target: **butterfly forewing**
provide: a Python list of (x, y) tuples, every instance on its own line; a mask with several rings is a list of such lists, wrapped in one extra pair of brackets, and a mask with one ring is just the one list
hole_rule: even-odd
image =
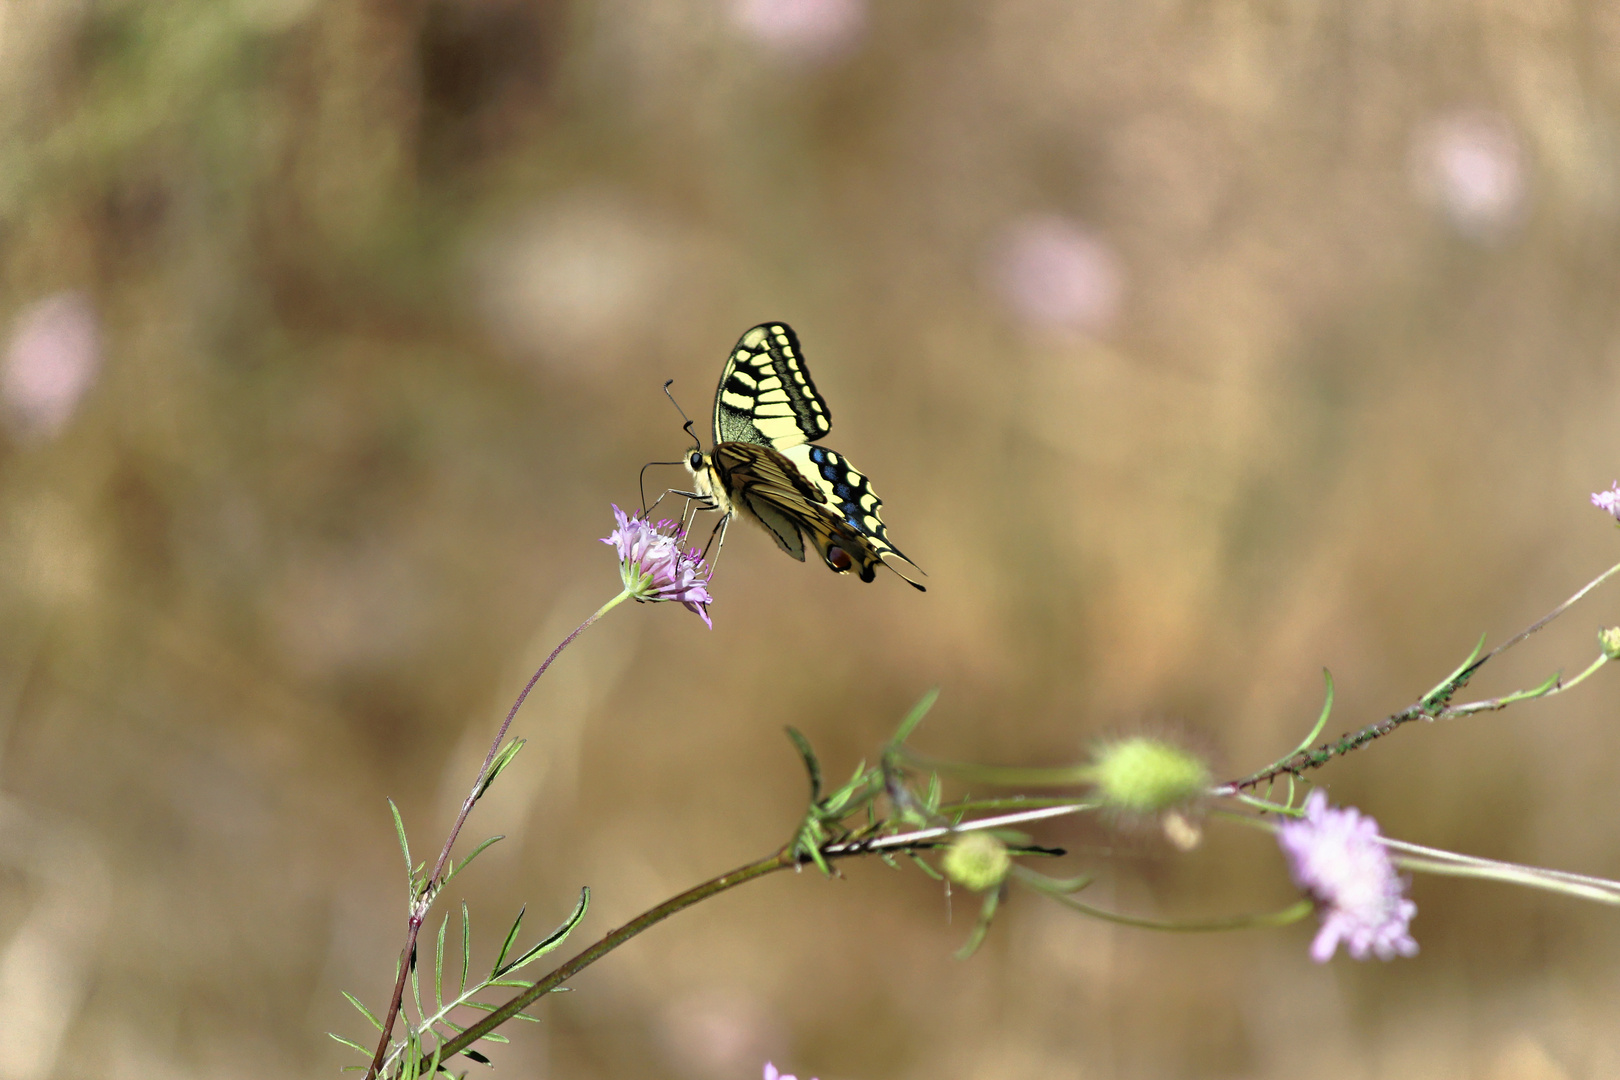
[(796, 334), (783, 323), (766, 323), (750, 329), (738, 341), (726, 363), (716, 393), (713, 425), (715, 442), (744, 442), (784, 449), (825, 436), (831, 430), (830, 412), (814, 385), (803, 362)]

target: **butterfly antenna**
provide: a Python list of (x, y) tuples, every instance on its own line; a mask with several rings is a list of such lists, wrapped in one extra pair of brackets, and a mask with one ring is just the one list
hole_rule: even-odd
[(692, 429), (695, 421), (688, 418), (673, 396), (669, 389), (675, 379), (668, 379), (663, 386), (663, 391), (680, 414), (685, 422), (682, 429), (693, 439), (695, 449), (701, 450), (703, 445)]

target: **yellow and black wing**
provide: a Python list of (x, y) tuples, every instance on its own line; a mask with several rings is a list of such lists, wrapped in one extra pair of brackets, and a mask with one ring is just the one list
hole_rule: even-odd
[[(867, 479), (839, 453), (811, 443), (831, 430), (830, 411), (813, 384), (793, 331), (784, 323), (766, 323), (746, 331), (728, 358), (716, 393), (714, 421), (715, 445), (709, 456), (716, 479), (732, 503), (764, 526), (784, 551), (803, 562), (807, 541), (836, 573), (856, 569), (862, 581), (873, 581), (876, 567), (891, 555), (921, 571), (890, 542), (879, 512), (882, 505)], [(924, 588), (892, 566), (901, 577), (918, 589)]]
[(768, 323), (753, 327), (742, 335), (726, 362), (716, 392), (713, 422), (714, 443), (743, 442), (784, 450), (824, 436), (831, 430), (830, 411), (816, 389), (802, 360), (797, 335), (784, 323)]

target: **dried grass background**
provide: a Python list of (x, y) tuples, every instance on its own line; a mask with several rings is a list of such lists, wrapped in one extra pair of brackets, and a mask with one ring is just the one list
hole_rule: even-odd
[[(330, 1076), (351, 1058), (323, 1032), (363, 1033), (339, 988), (381, 1004), (402, 935), (404, 890), (384, 797), (398, 800), (419, 848), (435, 847), (501, 713), (550, 645), (616, 590), (608, 502), (634, 503), (636, 469), (687, 446), (659, 383), (703, 415), (727, 347), (755, 321), (791, 321), (837, 421), (830, 443), (873, 477), (896, 542), (930, 572), (928, 595), (791, 563), (756, 531), (734, 531), (715, 583), (714, 632), (675, 607), (617, 610), (564, 657), (517, 723), (531, 744), (469, 828), (509, 836), (463, 882), (485, 952), (519, 903), (549, 927), (588, 883), (596, 899), (576, 942), (783, 841), (803, 806), (803, 777), (781, 727), (800, 726), (836, 775), (855, 768), (929, 685), (944, 691), (917, 744), (936, 755), (1036, 764), (1074, 761), (1095, 738), (1145, 725), (1183, 732), (1237, 773), (1286, 751), (1315, 717), (1325, 665), (1341, 690), (1333, 733), (1399, 709), (1449, 672), (1483, 631), (1505, 638), (1617, 558), (1616, 532), (1585, 500), (1620, 474), (1620, 6), (1551, 0), (1275, 2), (722, 3), (717, 0), (0, 0), (0, 303), (11, 363), (79, 364), (31, 398), (13, 382), (0, 469), (0, 1078)], [(1547, 1080), (1620, 1074), (1620, 931), (1614, 912), (1499, 887), (1418, 880), (1417, 960), (1311, 965), (1308, 928), (1190, 938), (1103, 926), (1016, 894), (978, 957), (954, 962), (973, 910), (918, 874), (852, 864), (841, 881), (783, 874), (682, 915), (593, 968), (496, 1056), (498, 1077), (754, 1078), (765, 1059), (821, 1080), (1409, 1076)], [(1607, 672), (1566, 698), (1408, 730), (1321, 775), (1397, 837), (1483, 855), (1619, 876), (1616, 677)], [(1104, 875), (1108, 903), (1170, 918), (1278, 908), (1292, 893), (1265, 839), (1219, 826), (1185, 859), (1150, 837), (1069, 824), (1040, 834)], [(1474, 687), (1497, 693), (1585, 663), (1620, 597), (1602, 592)]]

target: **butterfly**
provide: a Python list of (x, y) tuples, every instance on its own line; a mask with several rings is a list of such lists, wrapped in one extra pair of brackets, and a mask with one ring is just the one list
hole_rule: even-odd
[(692, 495), (723, 515), (716, 527), (723, 547), (726, 526), (736, 515), (753, 520), (768, 531), (781, 549), (802, 563), (807, 547), (813, 547), (835, 573), (857, 572), (862, 581), (873, 581), (877, 565), (886, 565), (919, 591), (925, 588), (899, 570), (889, 558), (901, 561), (921, 573), (921, 569), (891, 543), (879, 514), (881, 503), (867, 480), (843, 455), (813, 443), (831, 430), (830, 411), (811, 380), (795, 333), (784, 323), (774, 322), (757, 325), (742, 334), (722, 370), (714, 401), (712, 450), (704, 453), (700, 442), (684, 459), (695, 485)]

